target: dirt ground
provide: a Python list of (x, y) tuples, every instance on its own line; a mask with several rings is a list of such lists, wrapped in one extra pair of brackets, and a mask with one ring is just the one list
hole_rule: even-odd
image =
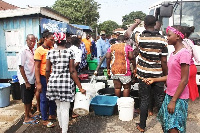
[[(117, 110), (116, 110), (113, 116), (98, 116), (93, 113), (95, 112), (90, 112), (89, 115), (83, 117), (79, 117), (75, 119), (70, 119), (69, 129), (68, 132), (71, 133), (139, 133), (135, 126), (138, 121), (139, 123), (139, 114), (134, 114), (134, 119), (130, 121), (126, 122), (119, 120)], [(193, 102), (189, 100), (189, 106), (187, 124), (187, 129), (186, 133), (199, 133), (200, 131), (200, 106), (199, 108), (200, 102), (200, 98), (199, 98)], [(32, 125), (28, 126), (25, 130), (20, 132), (27, 133), (59, 133), (60, 129), (57, 121), (55, 121), (55, 125), (57, 125), (53, 128), (47, 128), (41, 125), (42, 124)], [(152, 115), (154, 116), (148, 117), (147, 124), (146, 133), (162, 133), (162, 130), (160, 124), (156, 119), (156, 114)]]

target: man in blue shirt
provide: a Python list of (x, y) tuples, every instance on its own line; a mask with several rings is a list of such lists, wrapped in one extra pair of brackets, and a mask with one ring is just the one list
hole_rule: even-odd
[[(105, 32), (101, 32), (100, 34), (101, 36), (99, 40), (98, 39), (96, 44), (97, 48), (97, 55), (98, 65), (104, 55), (107, 53), (107, 50), (110, 46), (109, 40), (107, 38), (106, 40), (106, 36)], [(107, 68), (106, 59), (105, 59), (101, 65), (101, 68)]]

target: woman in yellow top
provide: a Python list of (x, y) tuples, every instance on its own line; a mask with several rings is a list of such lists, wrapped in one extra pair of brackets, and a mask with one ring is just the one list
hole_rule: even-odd
[(48, 117), (47, 112), (49, 112), (49, 119), (54, 119), (56, 118), (55, 113), (56, 115), (56, 106), (55, 101), (51, 101), (47, 99), (46, 95), (47, 87), (46, 79), (45, 75), (46, 71), (46, 57), (49, 50), (53, 48), (54, 40), (53, 33), (52, 33), (47, 30), (46, 29), (43, 33), (44, 43), (36, 49), (34, 57), (35, 63), (35, 69), (36, 85), (37, 91), (40, 92), (40, 108), (42, 116), (43, 124), (44, 125), (48, 127), (52, 127), (54, 126), (53, 123), (52, 123), (48, 121)]

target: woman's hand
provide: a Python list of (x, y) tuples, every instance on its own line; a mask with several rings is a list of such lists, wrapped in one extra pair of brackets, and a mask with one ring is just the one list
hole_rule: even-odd
[(171, 114), (173, 114), (175, 110), (175, 108), (176, 102), (171, 100), (168, 105), (167, 108), (168, 112)]

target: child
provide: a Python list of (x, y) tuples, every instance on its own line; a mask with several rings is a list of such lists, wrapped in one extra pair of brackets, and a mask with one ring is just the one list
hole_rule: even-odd
[(182, 42), (184, 35), (182, 34), (183, 30), (184, 29), (180, 26), (174, 26), (172, 27), (168, 26), (166, 31), (168, 40), (168, 44), (174, 46), (175, 50), (170, 56), (168, 63), (168, 74), (169, 75), (158, 78), (148, 78), (144, 81), (148, 84), (152, 84), (153, 82), (166, 81), (167, 81), (167, 86), (166, 95), (161, 108), (160, 109), (158, 115), (158, 119), (161, 123), (164, 132), (167, 133), (179, 133), (177, 132), (185, 133), (186, 131), (186, 123), (188, 106), (189, 90), (187, 83), (188, 83), (189, 71), (189, 67), (190, 63), (191, 55), (187, 49), (184, 46)]
[[(59, 124), (62, 129), (62, 133), (67, 133), (68, 129), (69, 115), (70, 102), (73, 102), (74, 98), (75, 90), (72, 83), (72, 78), (82, 93), (86, 93), (86, 92), (82, 87), (80, 82), (78, 78), (76, 70), (74, 66), (74, 56), (73, 52), (69, 49), (65, 48), (66, 41), (63, 33), (59, 33), (56, 38), (58, 39), (57, 44), (58, 47), (48, 52), (46, 64), (46, 69), (47, 89), (47, 94), (46, 94), (50, 101), (51, 100), (55, 100), (57, 107), (57, 113)], [(50, 76), (51, 67), (52, 67), (52, 71)]]

